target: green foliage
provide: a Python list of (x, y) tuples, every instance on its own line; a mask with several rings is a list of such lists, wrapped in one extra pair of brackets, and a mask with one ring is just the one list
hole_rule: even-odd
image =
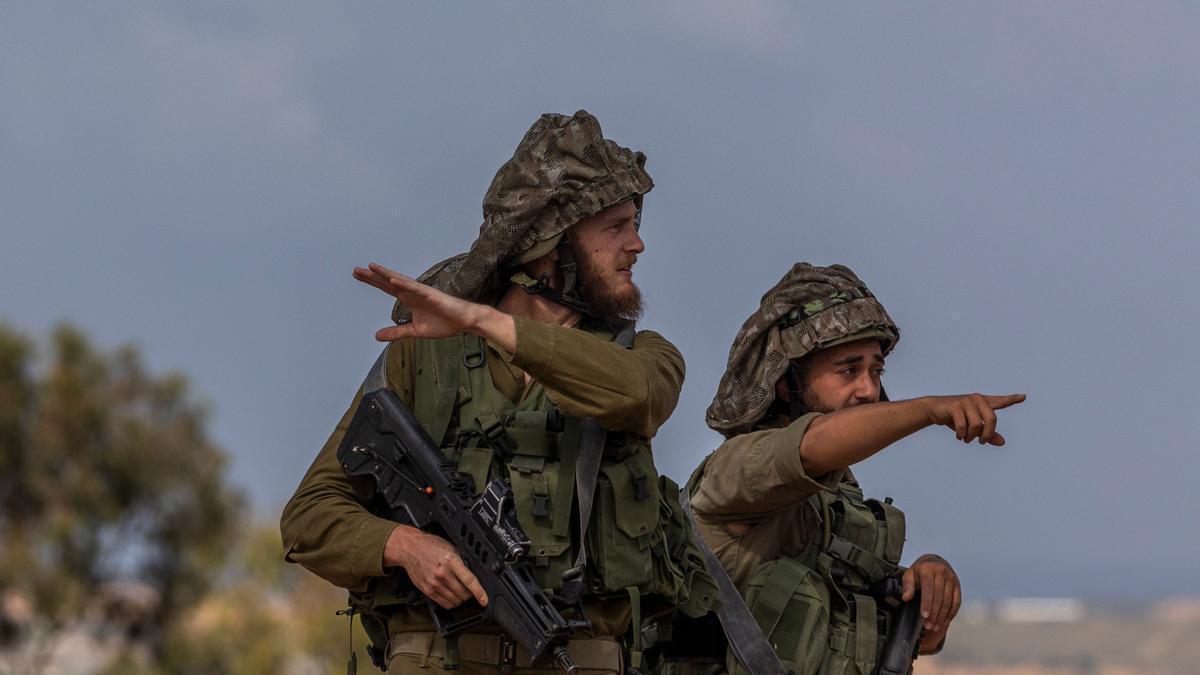
[(161, 637), (190, 605), (199, 601), (220, 569), (244, 507), (242, 497), (224, 483), (226, 458), (206, 433), (207, 410), (192, 396), (184, 375), (153, 376), (145, 371), (135, 349), (126, 346), (111, 353), (98, 352), (78, 330), (64, 326), (55, 331), (42, 359), (27, 338), (0, 324), (0, 542), (0, 587), (31, 598), (37, 618), (51, 630), (79, 617), (100, 612), (106, 583), (128, 579), (151, 588), (157, 595), (152, 614), (130, 629), (155, 652), (161, 650)]
[[(58, 328), (44, 348), (0, 323), (0, 601), (15, 594), (32, 608), (33, 621), (15, 625), (0, 603), (0, 672), (35, 672), (49, 661), (49, 646), (67, 632), (90, 631), (107, 643), (88, 671), (113, 675), (255, 675), (274, 672), (345, 673), (349, 622), (334, 612), (347, 606), (345, 592), (284, 561), (278, 528), (252, 525), (240, 494), (225, 483), (226, 456), (207, 435), (207, 412), (180, 374), (147, 374), (132, 346), (106, 353), (96, 349), (75, 328)], [(112, 590), (116, 581), (138, 590), (133, 605)], [(366, 637), (356, 624), (354, 637), (361, 656)]]

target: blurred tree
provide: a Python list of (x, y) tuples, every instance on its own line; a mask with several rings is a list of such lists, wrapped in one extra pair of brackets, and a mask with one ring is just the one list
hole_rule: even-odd
[[(49, 631), (94, 616), (98, 625), (120, 626), (129, 640), (161, 659), (170, 631), (188, 609), (196, 604), (219, 573), (244, 509), (242, 496), (224, 483), (226, 456), (208, 437), (206, 407), (194, 399), (182, 374), (153, 376), (145, 372), (135, 349), (129, 346), (101, 354), (73, 327), (59, 327), (53, 334), (43, 359), (28, 339), (0, 323), (0, 595), (27, 599), (36, 620)], [(111, 588), (138, 588), (151, 597), (138, 612), (114, 622)], [(0, 642), (20, 637), (11, 624), (0, 632)]]

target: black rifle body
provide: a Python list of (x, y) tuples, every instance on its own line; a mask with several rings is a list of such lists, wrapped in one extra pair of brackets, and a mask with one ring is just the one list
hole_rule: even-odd
[(444, 610), (430, 599), (429, 604), (437, 631), (448, 638), (490, 619), (537, 661), (548, 655), (568, 673), (576, 669), (564, 649), (573, 631), (589, 626), (585, 620), (566, 620), (534, 580), (531, 561), (524, 557), (531, 544), (515, 518), (512, 488), (502, 480), (492, 480), (480, 495), (475, 495), (473, 480), (457, 471), (400, 399), (392, 390), (382, 389), (365, 394), (338, 449), (338, 459), (349, 476), (373, 476), (379, 494), (388, 509), (381, 516), (442, 536), (453, 544), (488, 595), (488, 606), (480, 609), (475, 601), (468, 601), (477, 611)]
[[(913, 669), (913, 663), (916, 659), (922, 635), (922, 619), (920, 615), (920, 594), (918, 591), (911, 600), (902, 603), (892, 611), (892, 626), (876, 671), (877, 675), (909, 675)], [(895, 597), (899, 597), (898, 592)]]

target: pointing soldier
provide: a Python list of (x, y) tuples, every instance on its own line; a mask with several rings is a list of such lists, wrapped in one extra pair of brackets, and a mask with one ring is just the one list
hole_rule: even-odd
[[(899, 328), (861, 280), (846, 266), (818, 267), (799, 262), (763, 297), (759, 309), (745, 322), (730, 350), (728, 367), (707, 414), (707, 423), (727, 440), (697, 468), (688, 486), (698, 527), (785, 666), (799, 675), (818, 673), (869, 673), (877, 666), (892, 615), (880, 590), (885, 579), (900, 576), (903, 602), (919, 595), (924, 634), (919, 647), (923, 654), (939, 650), (962, 601), (960, 583), (950, 564), (937, 555), (922, 555), (907, 569), (900, 566), (905, 524), (903, 513), (888, 500), (866, 499), (849, 467), (931, 424), (947, 426), (960, 441), (1003, 446), (1005, 440), (997, 430), (996, 411), (1021, 402), (1025, 396), (935, 396), (888, 402), (881, 383), (885, 359), (898, 342)], [(746, 672), (733, 663), (730, 671)]]

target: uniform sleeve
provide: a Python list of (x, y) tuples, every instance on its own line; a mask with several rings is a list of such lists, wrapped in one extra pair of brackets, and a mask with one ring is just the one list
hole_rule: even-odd
[(551, 325), (515, 316), (517, 347), (510, 361), (543, 385), (552, 401), (568, 415), (594, 417), (609, 431), (630, 431), (650, 439), (669, 417), (677, 404), (685, 373), (683, 357), (669, 341), (653, 331), (637, 332), (631, 350), (578, 329)]
[[(374, 482), (368, 477), (350, 478), (343, 470), (335, 454), (362, 396), (359, 392), (321, 449), (292, 497), (284, 508), (281, 519), (281, 533), (287, 561), (297, 563), (333, 584), (352, 590), (364, 590), (369, 579), (385, 574), (382, 565), (384, 545), (397, 523), (372, 515), (365, 506), (374, 493)], [(409, 405), (412, 400), (412, 342), (394, 342), (388, 350), (387, 375), (389, 385)]]
[(799, 446), (805, 432), (819, 413), (811, 413), (801, 417), (784, 428), (758, 431), (737, 436), (727, 441), (709, 458), (692, 501), (694, 512), (711, 520), (721, 521), (761, 519), (773, 512), (802, 502), (826, 487), (841, 472), (834, 472), (817, 480), (806, 475), (800, 457)]

